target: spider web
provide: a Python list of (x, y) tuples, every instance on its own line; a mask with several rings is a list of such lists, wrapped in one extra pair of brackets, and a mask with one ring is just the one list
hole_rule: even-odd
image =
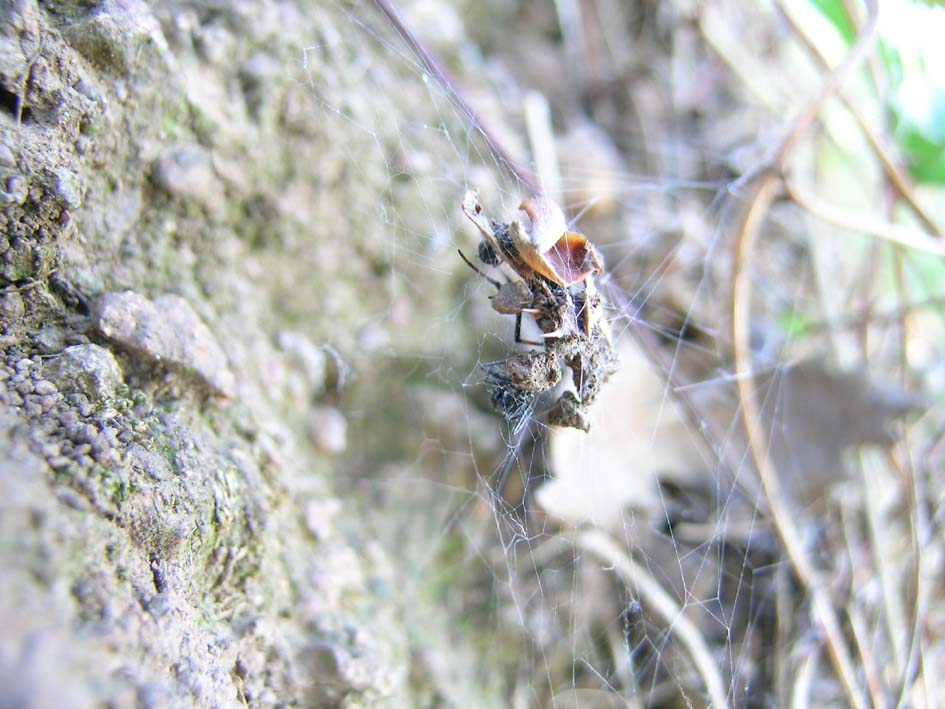
[[(447, 57), (458, 77), (447, 86), (374, 8), (333, 7), (334, 19), (303, 53), (301, 72), (321, 121), (348, 138), (355, 172), (377, 188), (377, 204), (351, 206), (355, 221), (384, 235), (385, 287), (367, 334), (385, 331), (362, 364), (383, 372), (348, 405), (360, 433), (353, 486), (406, 578), (404, 612), (423, 686), (438, 700), (461, 706), (554, 706), (777, 705), (790, 696), (842, 702), (808, 599), (791, 574), (744, 439), (731, 355), (730, 319), (731, 239), (746, 198), (740, 177), (757, 169), (784, 121), (712, 53), (721, 31), (694, 32), (685, 2), (655, 10), (624, 8), (599, 39), (633, 91), (614, 89), (614, 102), (593, 98), (593, 66), (579, 65), (564, 79), (556, 75), (578, 51), (567, 3), (488, 8), (494, 17), (435, 3), (402, 2), (400, 8), (425, 45)], [(558, 392), (521, 399), (514, 415), (504, 419), (489, 406), (493, 367), (513, 351), (513, 318), (491, 311), (492, 279), (515, 278), (507, 269), (463, 265), (455, 249), (474, 260), (478, 238), (458, 209), (465, 191), (478, 188), (485, 213), (500, 222), (512, 221), (529, 189), (510, 163), (560, 186), (556, 195), (605, 257), (609, 272), (599, 281), (621, 366), (592, 407), (592, 433), (548, 428), (544, 417)], [(788, 366), (831, 350), (841, 362), (858, 340), (851, 328), (819, 329), (795, 338), (790, 318), (852, 319), (856, 307), (827, 308), (839, 291), (862, 284), (870, 256), (865, 240), (843, 265), (837, 251), (811, 245), (812, 225), (794, 210), (776, 206), (750, 275), (759, 310), (752, 345), (756, 393), (772, 456), (793, 470), (846, 465), (852, 444), (873, 442), (856, 430), (824, 444), (813, 431), (798, 452), (794, 411), (827, 406), (824, 398), (864, 402), (870, 383)], [(796, 507), (825, 514), (823, 526), (808, 525), (806, 543), (831, 559), (855, 526), (843, 514), (863, 513), (857, 477), (846, 487), (858, 502), (831, 507), (831, 482), (798, 482)], [(767, 10), (739, 14), (748, 50), (756, 43), (767, 72), (794, 60)], [(352, 46), (387, 60), (352, 74), (331, 73), (339, 54)], [(863, 605), (862, 643), (882, 637), (888, 607), (874, 598)], [(868, 552), (850, 540), (849, 574), (875, 578)], [(800, 100), (804, 93), (778, 78), (763, 93)], [(350, 94), (365, 83), (376, 88), (374, 102), (355, 104)], [(895, 346), (870, 348), (880, 370), (896, 356)], [(633, 50), (614, 47), (624, 32)], [(817, 75), (802, 64), (813, 88)], [(618, 6), (601, 1), (598, 13)]]

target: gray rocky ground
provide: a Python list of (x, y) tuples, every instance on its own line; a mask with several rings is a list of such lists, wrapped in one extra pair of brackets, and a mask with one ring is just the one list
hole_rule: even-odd
[[(399, 129), (364, 132), (357, 120), (377, 126), (393, 95), (423, 116), (426, 94), (415, 74), (400, 75), (379, 41), (350, 31), (355, 16), (343, 5), (300, 2), (11, 1), (0, 3), (0, 588), (0, 706), (287, 706), (413, 704), (436, 693), (422, 676), (409, 678), (409, 642), (398, 568), (352, 506), (334, 493), (346, 450), (364, 465), (396, 457), (396, 442), (416, 428), (416, 417), (388, 415), (412, 395), (381, 345), (392, 337), (417, 355), (449, 344), (423, 337), (429, 313), (442, 312), (452, 281), (406, 260), (395, 264), (400, 280), (392, 285), (391, 231), (404, 226), (377, 218), (391, 200), (404, 217), (454, 211), (460, 192), (450, 185), (391, 184), (392, 163), (402, 159)], [(423, 298), (397, 285), (424, 278)], [(350, 120), (332, 119), (328, 107), (343, 108)], [(431, 390), (422, 395), (447, 403), (450, 395)]]

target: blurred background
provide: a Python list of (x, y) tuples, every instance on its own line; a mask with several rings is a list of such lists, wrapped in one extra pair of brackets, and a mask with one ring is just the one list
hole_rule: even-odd
[[(1, 6), (0, 42), (0, 405), (0, 599), (0, 682), (17, 706), (834, 706), (938, 706), (945, 695), (942, 498), (945, 117), (945, 8), (934, 2), (825, 0), (621, 2), (614, 0), (306, 2), (17, 1)], [(589, 409), (590, 432), (547, 426), (546, 415), (564, 384), (529, 401), (523, 417), (493, 411), (490, 368), (514, 352), (514, 319), (489, 307), (504, 268), (469, 269), (456, 250), (474, 260), (480, 236), (459, 207), (469, 189), (477, 189), (485, 216), (503, 224), (522, 217), (517, 205), (540, 188), (599, 249), (607, 268), (596, 280), (620, 365)]]

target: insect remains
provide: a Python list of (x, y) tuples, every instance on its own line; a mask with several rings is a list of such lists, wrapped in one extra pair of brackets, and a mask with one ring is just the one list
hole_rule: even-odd
[[(548, 412), (548, 424), (590, 430), (587, 409), (618, 365), (608, 325), (603, 315), (604, 301), (594, 284), (594, 277), (603, 273), (604, 269), (596, 249), (582, 234), (569, 231), (563, 210), (549, 198), (537, 197), (523, 201), (520, 207), (527, 217), (527, 222), (516, 220), (506, 223), (485, 219), (477, 191), (471, 190), (463, 197), (462, 210), (483, 236), (476, 253), (480, 261), (489, 266), (507, 265), (520, 279), (502, 283), (487, 276), (460, 254), (466, 263), (495, 286), (497, 291), (490, 301), (497, 313), (516, 316), (515, 342), (540, 348), (517, 349), (505, 360), (484, 365), (487, 386), (494, 407), (516, 426), (531, 409), (535, 397), (556, 387), (562, 379), (564, 369), (570, 369), (573, 388), (564, 390)], [(538, 342), (521, 340), (522, 316), (532, 317), (541, 334)]]

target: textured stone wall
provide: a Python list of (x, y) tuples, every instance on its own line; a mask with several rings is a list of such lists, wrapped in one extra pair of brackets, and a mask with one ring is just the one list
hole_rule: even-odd
[[(396, 455), (397, 441), (419, 436), (407, 403), (406, 364), (391, 360), (382, 345), (395, 337), (403, 351), (463, 351), (461, 330), (455, 343), (427, 336), (431, 314), (445, 312), (454, 278), (413, 258), (399, 260), (394, 245), (425, 250), (428, 237), (409, 218), (443, 214), (441, 229), (451, 229), (460, 190), (446, 182), (395, 181), (399, 163), (418, 159), (401, 148), (402, 126), (383, 120), (393, 96), (416, 113), (417, 124), (437, 122), (422, 83), (357, 24), (347, 6), (304, 2), (44, 2), (17, 0), (0, 5), (0, 565), (0, 687), (9, 706), (228, 706), (313, 705), (393, 700), (410, 705), (425, 681), (408, 681), (407, 647), (397, 567), (333, 485), (346, 450), (365, 467)], [(356, 422), (346, 419), (347, 401), (364, 413)], [(439, 139), (428, 150), (446, 153), (450, 144)], [(403, 284), (423, 282), (422, 298)], [(397, 203), (396, 218), (383, 218), (389, 204)]]

